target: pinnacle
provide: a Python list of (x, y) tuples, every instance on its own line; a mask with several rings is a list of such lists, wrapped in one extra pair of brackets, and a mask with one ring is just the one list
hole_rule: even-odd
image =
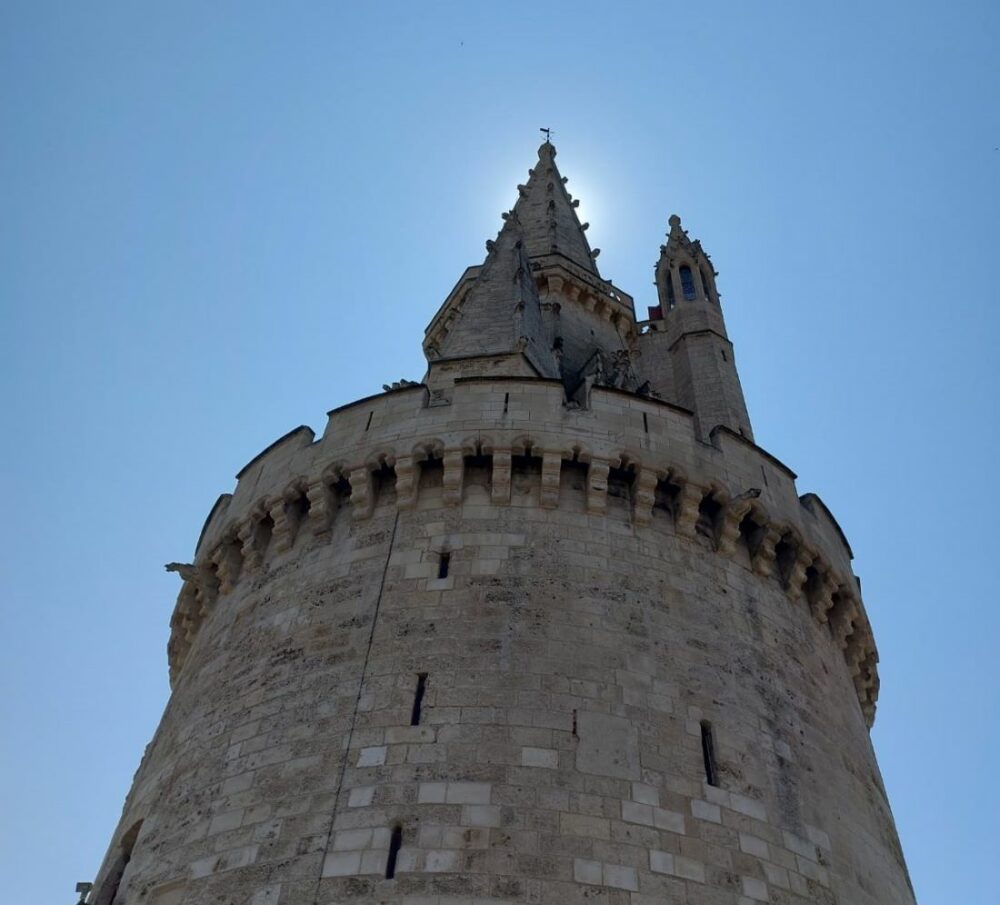
[(591, 248), (586, 238), (585, 229), (575, 212), (579, 202), (571, 197), (565, 186), (566, 181), (560, 174), (555, 162), (556, 148), (548, 139), (538, 149), (538, 161), (530, 171), (527, 183), (517, 187), (519, 196), (514, 208), (523, 232), (525, 249), (530, 258), (551, 255), (560, 255), (592, 274), (600, 277), (595, 261), (597, 254)]
[(676, 250), (679, 248), (700, 249), (700, 242), (690, 240), (687, 232), (682, 226), (680, 217), (676, 214), (672, 214), (668, 220), (669, 229), (667, 235), (667, 241), (665, 245), (661, 245), (661, 253), (669, 249)]

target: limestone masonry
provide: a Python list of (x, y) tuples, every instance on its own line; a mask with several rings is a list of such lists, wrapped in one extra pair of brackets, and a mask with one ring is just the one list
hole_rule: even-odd
[(715, 270), (675, 216), (655, 269), (658, 305), (639, 321), (631, 297), (603, 278), (548, 141), (481, 265), (467, 269), (425, 331), (426, 377), (331, 411), (322, 437), (300, 426), (254, 457), (212, 509), (190, 564), (170, 564), (183, 580), (167, 645), (173, 694), (139, 769), (89, 901), (92, 905), (327, 905), (350, 902), (416, 905), (751, 905), (755, 903), (879, 905), (915, 902), (869, 736), (878, 691), (877, 652), (844, 534), (818, 495), (799, 496), (792, 471), (755, 444), (719, 301)]

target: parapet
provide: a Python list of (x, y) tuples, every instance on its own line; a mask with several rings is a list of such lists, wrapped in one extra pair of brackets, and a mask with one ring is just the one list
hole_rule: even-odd
[(194, 565), (183, 567), (184, 582), (172, 620), (168, 656), (174, 682), (208, 612), (243, 579), (268, 566), (270, 557), (306, 540), (328, 538), (336, 513), (347, 509), (354, 520), (367, 519), (390, 481), (394, 486), (394, 506), (403, 511), (418, 505), (421, 473), (428, 467), (441, 468), (444, 507), (460, 507), (466, 497), (469, 469), (488, 470), (489, 506), (511, 506), (511, 477), (529, 470), (539, 485), (532, 504), (548, 510), (559, 506), (561, 472), (568, 467), (585, 474), (587, 516), (612, 519), (609, 496), (625, 501), (629, 529), (654, 541), (665, 533), (740, 563), (762, 582), (777, 583), (793, 606), (805, 606), (842, 652), (868, 726), (873, 722), (878, 689), (876, 645), (852, 568), (850, 547), (826, 506), (812, 493), (799, 498), (793, 472), (751, 441), (727, 429), (716, 429), (707, 443), (697, 437), (692, 414), (676, 406), (620, 390), (593, 387), (587, 408), (567, 404), (561, 381), (515, 377), (459, 378), (448, 402), (433, 402), (424, 385), (405, 386), (331, 410), (326, 430), (318, 440), (309, 428), (299, 427), (264, 450), (238, 473), (236, 489), (214, 506), (198, 544)]

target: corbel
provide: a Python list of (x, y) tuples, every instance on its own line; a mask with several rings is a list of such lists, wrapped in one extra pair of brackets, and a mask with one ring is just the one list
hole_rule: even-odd
[(540, 502), (541, 507), (547, 509), (553, 509), (557, 507), (559, 502), (561, 477), (562, 455), (559, 450), (542, 450), (542, 464)]
[(496, 504), (509, 504), (511, 496), (511, 450), (494, 450), (492, 457), (491, 492), (492, 502)]
[(445, 451), (442, 458), (443, 464), (443, 489), (442, 498), (445, 506), (455, 506), (461, 504), (463, 493), (465, 461), (463, 451), (459, 449), (450, 449)]
[(610, 467), (610, 462), (594, 457), (589, 463), (587, 475), (587, 509), (590, 514), (605, 514), (607, 507), (608, 474)]
[(396, 480), (397, 507), (401, 510), (413, 509), (416, 505), (418, 480), (419, 471), (412, 455), (404, 455), (397, 458), (395, 466)]
[(370, 467), (366, 465), (351, 470), (350, 474), (352, 514), (355, 521), (370, 518), (374, 508), (374, 499), (372, 475)]
[(635, 485), (633, 518), (636, 525), (643, 526), (649, 525), (652, 519), (653, 508), (655, 501), (655, 492), (658, 481), (656, 471), (647, 467), (640, 467), (635, 481)]

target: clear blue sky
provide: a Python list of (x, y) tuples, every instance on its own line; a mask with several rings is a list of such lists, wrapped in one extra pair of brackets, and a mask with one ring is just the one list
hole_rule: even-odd
[(94, 877), (133, 774), (168, 695), (165, 644), (178, 581), (162, 564), (189, 558), (207, 511), (245, 461), (300, 422), (322, 429), (326, 410), (422, 372), (421, 331), (466, 265), (478, 263), (534, 158), (541, 125), (554, 128), (560, 164), (602, 250), (601, 270), (645, 305), (653, 303), (652, 268), (672, 211), (712, 254), (757, 438), (827, 501), (851, 539), (881, 654), (882, 692), (873, 736), (921, 905), (994, 902), (998, 823), (998, 600), (991, 569), (997, 563), (1000, 100), (1000, 3), (983, 2), (479, 3), (6, 3), (0, 9), (0, 363), (4, 413), (0, 696), (0, 866), (5, 900), (23, 905), (73, 903), (75, 881)]

